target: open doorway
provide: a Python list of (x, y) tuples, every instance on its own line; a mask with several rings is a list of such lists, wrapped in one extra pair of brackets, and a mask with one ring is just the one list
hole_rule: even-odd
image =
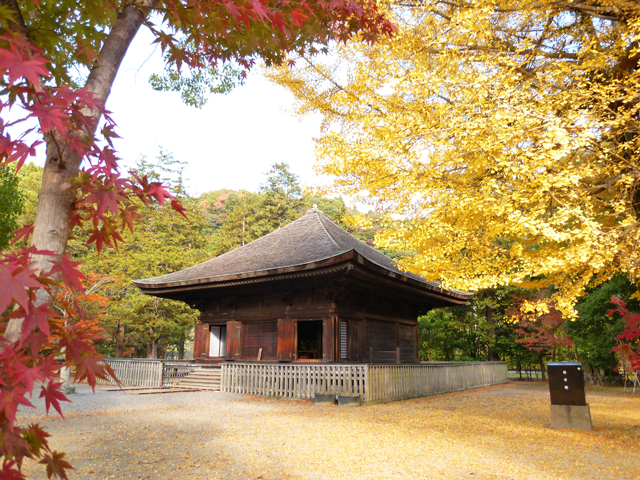
[(323, 344), (322, 346), (323, 334), (323, 320), (298, 320), (297, 349), (297, 358), (300, 360), (309, 359), (322, 360)]
[(225, 357), (226, 353), (226, 325), (211, 325), (210, 328), (209, 356), (210, 357)]

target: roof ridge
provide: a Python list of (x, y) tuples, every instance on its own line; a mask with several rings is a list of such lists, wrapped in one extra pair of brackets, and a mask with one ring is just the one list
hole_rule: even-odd
[(339, 248), (343, 248), (337, 243), (333, 237), (328, 231), (324, 225), (321, 219), (320, 220), (319, 212), (312, 212), (316, 214), (316, 218), (324, 231), (332, 242)]

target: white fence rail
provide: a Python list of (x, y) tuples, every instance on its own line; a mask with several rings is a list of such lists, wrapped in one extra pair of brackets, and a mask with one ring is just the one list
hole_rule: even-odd
[(360, 395), (365, 403), (374, 403), (404, 399), (454, 391), (507, 382), (507, 365), (503, 362), (469, 362), (467, 363), (439, 363), (408, 365), (369, 365), (357, 364), (335, 365), (270, 364), (226, 363), (222, 364), (221, 390), (226, 392), (265, 396), (297, 398), (313, 398), (315, 394)]
[[(103, 359), (103, 362), (111, 366), (117, 378), (122, 385), (129, 386), (161, 387), (163, 383), (163, 362), (159, 360), (149, 360), (133, 359), (129, 360), (119, 359)], [(99, 383), (115, 383), (115, 379), (108, 382), (98, 380)]]

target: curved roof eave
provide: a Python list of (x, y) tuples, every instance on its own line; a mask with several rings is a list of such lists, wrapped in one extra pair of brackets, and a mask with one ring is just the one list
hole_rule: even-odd
[(467, 304), (473, 297), (472, 293), (451, 290), (440, 287), (432, 282), (420, 281), (408, 276), (390, 270), (365, 257), (355, 249), (351, 249), (336, 255), (315, 261), (278, 268), (201, 278), (170, 282), (157, 282), (151, 283), (138, 280), (132, 282), (146, 294), (154, 295), (154, 292), (163, 293), (173, 290), (177, 291), (189, 287), (198, 285), (206, 289), (208, 284), (212, 287), (230, 282), (247, 281), (261, 278), (266, 282), (270, 276), (276, 282), (279, 276), (299, 272), (316, 270), (343, 262), (354, 261), (377, 274), (394, 280), (400, 284), (404, 284), (433, 295), (453, 301), (459, 304)]

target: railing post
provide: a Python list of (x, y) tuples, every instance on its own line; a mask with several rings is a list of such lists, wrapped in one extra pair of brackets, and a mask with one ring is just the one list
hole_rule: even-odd
[(369, 371), (369, 367), (368, 365), (364, 365), (364, 391), (363, 400), (368, 403), (371, 399), (371, 391), (370, 384)]
[(370, 363), (373, 363), (373, 347), (370, 347)]
[(398, 346), (396, 349), (396, 363), (399, 364), (400, 364), (400, 349)]

